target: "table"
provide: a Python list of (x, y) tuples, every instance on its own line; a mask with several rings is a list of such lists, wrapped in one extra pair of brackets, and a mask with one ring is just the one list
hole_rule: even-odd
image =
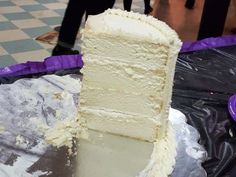
[[(205, 169), (210, 177), (236, 177), (236, 167), (235, 163), (236, 159), (236, 123), (232, 121), (227, 109), (227, 103), (230, 96), (236, 93), (236, 36), (228, 36), (221, 38), (212, 38), (192, 43), (185, 43), (178, 58), (175, 76), (172, 103), (172, 107), (180, 110), (186, 115), (189, 124), (195, 127), (200, 133), (200, 143), (205, 146), (209, 156), (208, 160), (202, 165)], [(78, 67), (82, 67), (82, 64), (78, 58), (75, 58), (64, 61), (63, 57), (59, 57), (53, 60), (48, 59), (43, 63), (34, 63), (22, 64), (15, 66), (6, 68), (0, 71), (2, 77), (0, 77), (0, 83), (10, 83), (22, 77), (36, 77), (43, 74), (54, 73), (61, 75), (69, 73), (78, 72)], [(16, 76), (20, 73), (26, 76)]]

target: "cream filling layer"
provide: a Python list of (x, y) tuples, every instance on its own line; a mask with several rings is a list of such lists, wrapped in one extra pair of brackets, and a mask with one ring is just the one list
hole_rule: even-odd
[(121, 37), (117, 38), (113, 36), (109, 36), (108, 34), (96, 34), (85, 30), (83, 35), (82, 52), (84, 55), (84, 62), (91, 60), (95, 58), (101, 61), (105, 59), (115, 62), (119, 61), (123, 63), (132, 64), (130, 65), (138, 64), (145, 67), (145, 68), (154, 70), (157, 69), (162, 69), (166, 64), (168, 58), (168, 54), (167, 52), (169, 47), (167, 46), (156, 44), (137, 42), (137, 40), (124, 39)]
[(82, 71), (84, 75), (83, 80), (83, 87), (97, 88), (107, 90), (115, 90), (119, 92), (136, 93), (147, 95), (155, 95), (162, 92), (164, 87), (164, 80), (166, 75), (164, 70), (154, 71), (148, 70), (142, 67), (133, 66), (125, 64), (110, 62), (106, 60), (101, 61), (96, 59), (92, 61), (87, 61)]
[(121, 112), (117, 112), (113, 110), (101, 109), (97, 109), (84, 107), (80, 107), (79, 113), (81, 118), (85, 121), (88, 128), (94, 130), (103, 132), (107, 132), (113, 134), (124, 136), (151, 142), (156, 141), (157, 137), (158, 139), (158, 134), (160, 130), (160, 125), (158, 121), (159, 120), (158, 116), (154, 117), (153, 118), (136, 114), (126, 114)]
[(114, 110), (118, 112), (122, 112), (130, 114), (137, 114), (144, 115), (152, 117), (154, 117), (159, 114), (162, 108), (162, 102), (163, 96), (159, 94), (146, 96), (147, 95), (128, 93), (122, 92), (118, 92), (113, 90), (109, 90), (86, 88), (82, 87), (82, 91), (80, 105), (81, 106), (91, 107), (97, 109), (108, 109)]

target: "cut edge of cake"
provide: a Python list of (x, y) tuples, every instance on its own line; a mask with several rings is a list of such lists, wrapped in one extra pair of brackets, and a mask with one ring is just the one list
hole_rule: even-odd
[[(129, 40), (139, 42), (144, 42), (149, 44), (158, 49), (158, 47), (164, 47), (168, 51), (168, 55), (164, 69), (164, 72), (168, 74), (165, 79), (164, 88), (164, 93), (167, 89), (167, 92), (164, 94), (162, 106), (165, 109), (162, 109), (160, 117), (160, 121), (161, 128), (158, 128), (158, 136), (155, 138), (163, 138), (166, 136), (168, 123), (168, 116), (171, 100), (172, 91), (175, 65), (178, 53), (182, 44), (176, 32), (170, 28), (167, 24), (156, 19), (150, 16), (145, 16), (137, 13), (129, 12), (125, 12), (121, 10), (117, 9), (110, 9), (101, 14), (93, 17), (89, 17), (82, 33), (82, 39), (87, 41), (93, 38), (102, 37), (104, 36), (116, 40), (114, 39), (120, 40), (118, 39), (126, 40), (127, 36)], [(109, 30), (109, 28), (104, 25), (103, 17), (108, 15), (126, 17), (131, 19), (136, 20), (149, 25), (156, 30), (157, 37), (153, 35), (137, 38), (137, 35), (132, 35), (129, 33), (123, 33), (122, 29), (117, 30), (113, 31), (113, 29)], [(82, 50), (84, 55), (85, 63), (85, 69), (86, 67), (86, 60), (93, 62), (95, 58), (100, 57), (96, 53), (92, 54), (89, 53), (93, 50), (87, 49), (93, 46), (86, 46), (86, 41), (82, 45)], [(102, 56), (103, 61), (105, 62), (109, 60), (113, 61), (118, 58), (119, 62), (125, 64), (131, 64), (124, 60), (120, 61), (118, 57), (113, 59)], [(144, 55), (143, 62), (137, 63), (138, 66), (145, 68), (145, 63), (150, 59), (146, 59)], [(150, 65), (152, 67), (146, 68), (153, 71), (157, 71), (156, 66)], [(96, 19), (101, 20), (101, 23), (94, 24)], [(143, 51), (147, 53), (149, 52), (148, 48)], [(108, 133), (113, 133), (112, 130)], [(90, 43), (93, 45), (94, 41)], [(101, 26), (98, 28), (99, 24)], [(97, 47), (94, 48), (97, 50)], [(151, 46), (150, 50), (152, 50)]]

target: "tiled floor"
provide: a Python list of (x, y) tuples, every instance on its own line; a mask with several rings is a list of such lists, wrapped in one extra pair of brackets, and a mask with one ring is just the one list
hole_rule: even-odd
[[(52, 30), (56, 26), (58, 26), (61, 22), (66, 6), (68, 0), (0, 0), (0, 68), (8, 65), (29, 61), (39, 61), (50, 55), (50, 51), (53, 46), (45, 44), (35, 40), (36, 37)], [(180, 35), (183, 40), (194, 40), (196, 36), (202, 8), (203, 0), (198, 0), (194, 10), (186, 10), (184, 7), (185, 0), (161, 0), (160, 5), (155, 14), (155, 16), (171, 25)], [(132, 7), (133, 11), (143, 13), (143, 0), (134, 0)], [(123, 8), (123, 0), (117, 0), (115, 7), (118, 8)], [(235, 19), (231, 12), (230, 18)]]
[[(54, 46), (49, 46), (41, 43), (35, 40), (34, 38), (42, 34), (52, 30), (55, 25), (59, 25), (61, 22), (65, 7), (66, 7), (66, 2), (57, 0), (0, 0), (0, 68), (12, 64), (25, 62), (30, 60), (33, 61), (39, 61), (50, 55), (50, 50), (48, 50)], [(59, 13), (56, 11), (60, 9)]]

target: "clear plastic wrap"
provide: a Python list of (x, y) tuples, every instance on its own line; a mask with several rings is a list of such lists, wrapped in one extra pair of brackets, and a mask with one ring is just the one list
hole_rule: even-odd
[(200, 144), (204, 146), (208, 153), (208, 159), (203, 164), (203, 166), (207, 172), (208, 176), (213, 177), (236, 177), (236, 135), (236, 126), (228, 111), (228, 101), (230, 97), (236, 93), (236, 45), (219, 48), (214, 48), (180, 54), (178, 60), (175, 76), (172, 107), (179, 110), (185, 114), (189, 124), (196, 128), (200, 134)]

